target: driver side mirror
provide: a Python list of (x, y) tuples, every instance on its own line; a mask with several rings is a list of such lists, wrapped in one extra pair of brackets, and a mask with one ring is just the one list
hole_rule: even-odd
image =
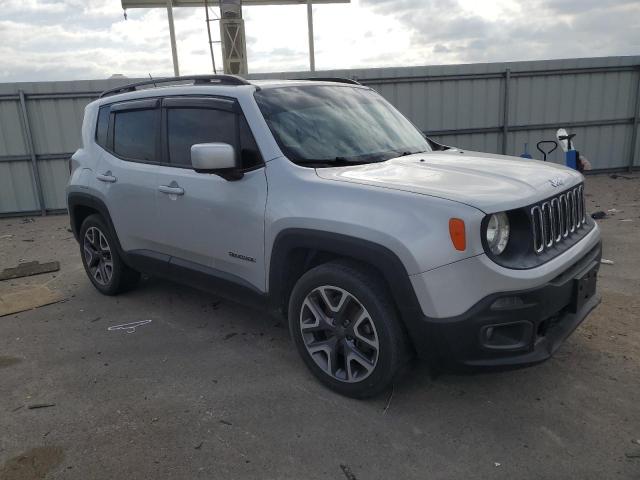
[(217, 174), (228, 180), (237, 180), (243, 177), (243, 173), (239, 169), (235, 150), (233, 146), (225, 143), (204, 143), (200, 144), (195, 144), (191, 146), (191, 164), (195, 171), (199, 173), (212, 173)]

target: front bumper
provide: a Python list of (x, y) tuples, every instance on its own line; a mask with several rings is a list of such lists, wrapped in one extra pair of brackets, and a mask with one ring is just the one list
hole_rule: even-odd
[[(486, 297), (462, 314), (448, 318), (422, 318), (422, 332), (415, 346), (421, 356), (436, 360), (438, 365), (450, 370), (473, 370), (481, 368), (510, 368), (530, 365), (541, 362), (552, 356), (562, 343), (600, 302), (600, 298), (595, 292), (595, 280), (600, 263), (601, 247), (600, 242), (584, 256), (565, 271), (544, 285), (531, 289), (492, 294)], [(586, 279), (593, 294), (579, 301), (576, 289), (583, 285)]]

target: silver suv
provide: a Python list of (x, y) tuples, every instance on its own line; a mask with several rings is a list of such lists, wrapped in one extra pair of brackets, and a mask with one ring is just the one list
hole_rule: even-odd
[(351, 80), (250, 81), (222, 75), (174, 78), (139, 83), (108, 91), (85, 108), (81, 147), (72, 157), (67, 197), (71, 222), (89, 279), (100, 292), (111, 296), (134, 286), (142, 271), (192, 285), (244, 302), (250, 302), (287, 317), (293, 342), (310, 371), (331, 389), (353, 397), (372, 396), (389, 386), (402, 366), (414, 355), (427, 360), (434, 369), (476, 370), (530, 365), (547, 359), (600, 301), (595, 289), (601, 249), (599, 228), (585, 211), (583, 177), (579, 172), (550, 163), (460, 150), (431, 141), (376, 92)]

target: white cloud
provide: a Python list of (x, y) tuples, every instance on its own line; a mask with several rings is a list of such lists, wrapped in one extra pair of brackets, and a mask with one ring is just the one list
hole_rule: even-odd
[[(353, 0), (351, 4), (314, 5), (316, 65), (319, 69), (395, 66), (636, 54), (640, 51), (640, 2), (629, 0)], [(166, 9), (142, 10), (131, 8), (125, 21), (119, 0), (4, 0), (0, 32), (0, 81), (106, 78), (115, 73), (136, 76), (172, 74)], [(308, 68), (306, 6), (244, 7), (250, 72), (301, 70)], [(211, 66), (203, 8), (175, 9), (175, 17), (181, 73), (209, 73)], [(218, 22), (212, 22), (213, 39), (219, 39)], [(217, 43), (214, 48), (219, 68), (221, 64), (220, 49)]]
[(2, 11), (4, 15), (17, 13), (30, 12), (37, 12), (43, 14), (64, 12), (69, 6), (63, 2), (48, 1), (40, 0), (4, 0), (2, 4)]

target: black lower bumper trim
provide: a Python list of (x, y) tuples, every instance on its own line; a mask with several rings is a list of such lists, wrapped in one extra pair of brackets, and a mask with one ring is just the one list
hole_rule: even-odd
[[(465, 313), (457, 317), (442, 319), (423, 318), (422, 341), (416, 342), (419, 355), (437, 362), (437, 366), (447, 370), (468, 371), (483, 369), (504, 369), (527, 366), (541, 362), (551, 357), (564, 341), (599, 303), (601, 298), (595, 293), (595, 279), (600, 264), (601, 248), (600, 243), (553, 281), (535, 289), (494, 294), (482, 300)], [(591, 290), (584, 295), (584, 288)]]
[(466, 359), (461, 363), (469, 367), (500, 367), (504, 368), (513, 367), (522, 367), (539, 363), (546, 360), (551, 357), (566, 339), (580, 324), (587, 316), (600, 302), (601, 298), (596, 295), (591, 298), (578, 313), (565, 313), (558, 316), (557, 324), (543, 336), (534, 341), (534, 346), (523, 353), (519, 353), (503, 356), (497, 355), (492, 358)]

